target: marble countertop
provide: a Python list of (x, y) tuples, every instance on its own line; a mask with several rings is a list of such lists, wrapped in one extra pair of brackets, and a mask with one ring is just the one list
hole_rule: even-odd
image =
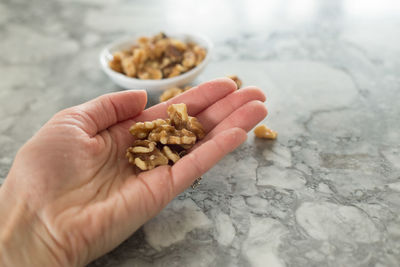
[[(246, 85), (257, 85), (266, 92), (269, 115), (264, 122), (280, 134), (276, 141), (256, 140), (251, 132), (246, 143), (225, 158), (205, 175), (201, 185), (180, 195), (161, 213), (115, 250), (94, 262), (90, 266), (385, 266), (400, 266), (400, 31), (400, 5), (395, 1), (308, 0), (292, 1), (209, 1), (150, 1), (98, 0), (44, 1), (3, 0), (0, 4), (0, 182), (7, 174), (17, 149), (56, 112), (63, 108), (80, 103), (105, 93), (121, 90), (100, 71), (98, 60), (99, 51), (107, 43), (128, 33), (167, 30), (196, 31), (205, 33), (214, 41), (215, 49), (212, 61), (196, 82), (236, 73)], [(156, 103), (158, 95), (150, 94), (150, 104)]]

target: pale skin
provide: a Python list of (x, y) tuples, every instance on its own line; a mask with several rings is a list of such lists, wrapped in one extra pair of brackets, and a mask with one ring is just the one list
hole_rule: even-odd
[[(144, 110), (147, 99), (145, 91), (127, 91), (104, 95), (86, 103), (63, 110), (52, 117), (18, 152), (4, 184), (0, 188), (0, 266), (83, 266), (116, 247), (147, 221), (159, 213), (173, 198), (191, 185), (195, 179), (203, 174), (227, 154), (236, 148), (246, 140), (246, 133), (268, 114), (264, 104), (265, 96), (258, 88), (249, 87), (236, 91), (236, 84), (229, 79), (223, 78), (202, 84), (168, 101)], [(134, 140), (128, 130), (133, 123), (167, 117), (166, 110), (167, 106), (174, 103), (187, 103), (189, 115), (196, 116), (203, 125), (207, 133), (206, 137), (196, 145), (192, 151), (172, 166), (161, 166), (149, 171), (137, 174), (125, 158), (125, 152)]]

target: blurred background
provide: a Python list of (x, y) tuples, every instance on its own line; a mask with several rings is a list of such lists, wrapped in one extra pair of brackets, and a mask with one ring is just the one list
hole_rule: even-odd
[[(322, 64), (342, 71), (358, 86), (357, 90), (366, 94), (374, 87), (377, 93), (385, 87), (378, 83), (398, 83), (398, 75), (389, 75), (399, 68), (400, 2), (395, 0), (275, 0), (217, 1), (213, 0), (193, 1), (168, 0), (164, 1), (92, 0), (51, 1), (37, 0), (1, 0), (0, 5), (0, 76), (0, 144), (2, 155), (13, 155), (17, 147), (33, 134), (53, 114), (63, 108), (80, 103), (105, 93), (120, 90), (99, 70), (98, 55), (104, 46), (118, 38), (136, 33), (156, 33), (161, 30), (192, 31), (202, 33), (210, 37), (215, 46), (211, 64), (197, 82), (229, 74), (237, 74), (246, 85), (254, 84), (264, 88), (270, 100), (270, 114), (278, 111), (279, 101), (273, 101), (275, 87), (280, 85), (267, 75), (273, 75), (286, 81), (287, 72), (305, 69), (300, 66), (279, 64), (275, 66), (263, 64), (270, 62), (305, 61)], [(275, 74), (270, 74), (269, 69), (284, 68)], [(7, 159), (0, 160), (0, 164), (10, 165)], [(150, 100), (155, 102), (158, 97), (150, 95)], [(333, 84), (326, 80), (328, 88)], [(382, 81), (382, 74), (388, 74)], [(5, 175), (4, 170), (0, 177)]]
[[(211, 61), (203, 73), (196, 79), (195, 83), (236, 73), (246, 86), (257, 85), (266, 93), (269, 116), (264, 122), (280, 133), (274, 149), (279, 149), (271, 157), (287, 171), (297, 171), (303, 175), (300, 180), (286, 180), (289, 191), (273, 191), (278, 196), (289, 199), (287, 206), (268, 215), (282, 220), (294, 237), (280, 254), (290, 266), (322, 266), (317, 262), (330, 262), (336, 266), (395, 266), (400, 260), (386, 251), (399, 249), (398, 228), (400, 217), (391, 227), (389, 222), (399, 214), (399, 198), (375, 188), (400, 178), (400, 107), (400, 1), (396, 0), (241, 0), (184, 0), (137, 0), (1, 0), (0, 8), (0, 185), (7, 174), (16, 151), (55, 113), (64, 108), (84, 102), (103, 94), (120, 90), (100, 69), (98, 57), (103, 47), (118, 38), (138, 33), (152, 34), (165, 30), (196, 32), (207, 35), (215, 44)], [(371, 199), (389, 208), (381, 210), (364, 208), (376, 222), (382, 220), (383, 242), (357, 246), (338, 231), (337, 236), (346, 241), (332, 244), (336, 250), (319, 259), (316, 252), (306, 259), (307, 248), (320, 248), (322, 244), (299, 235), (294, 219), (297, 201), (325, 197), (351, 205)], [(159, 265), (207, 260), (204, 254), (191, 253), (168, 259), (168, 253), (149, 250), (139, 238), (130, 240), (113, 254), (98, 261), (96, 266), (116, 262), (121, 258), (137, 257), (161, 259)], [(264, 156), (254, 147), (271, 148), (264, 143), (250, 140), (241, 152), (256, 151), (256, 160)], [(230, 196), (246, 197), (245, 189), (252, 188), (244, 178)], [(201, 198), (201, 193), (191, 196), (208, 216), (208, 207)], [(236, 248), (224, 250), (226, 262), (238, 255)], [(158, 93), (149, 93), (149, 106), (158, 102)], [(210, 179), (204, 190), (210, 192), (219, 186)], [(208, 254), (216, 249), (198, 241), (208, 248)], [(244, 159), (253, 159), (251, 152)], [(250, 203), (243, 210), (252, 210)], [(233, 221), (240, 231), (240, 222)], [(238, 244), (243, 240), (238, 232)], [(274, 208), (269, 203), (265, 210)], [(337, 257), (329, 258), (333, 252)]]
[[(214, 43), (214, 51), (211, 64), (197, 82), (229, 74), (237, 74), (246, 85), (271, 86), (263, 62), (284, 61), (308, 61), (317, 62), (346, 71), (353, 79), (363, 75), (378, 75), (379, 71), (399, 69), (400, 2), (395, 0), (339, 0), (335, 1), (323, 0), (217, 1), (213, 0), (195, 1), (168, 0), (164, 1), (146, 0), (141, 1), (115, 0), (97, 0), (45, 1), (3, 0), (0, 4), (0, 76), (0, 132), (14, 138), (0, 143), (15, 142), (20, 144), (30, 136), (54, 113), (65, 107), (77, 104), (107, 92), (121, 90), (99, 70), (98, 55), (104, 46), (118, 38), (136, 33), (156, 33), (163, 30), (198, 32), (207, 35)], [(369, 90), (377, 81), (356, 80), (359, 90)], [(285, 76), (285, 69), (280, 75)]]

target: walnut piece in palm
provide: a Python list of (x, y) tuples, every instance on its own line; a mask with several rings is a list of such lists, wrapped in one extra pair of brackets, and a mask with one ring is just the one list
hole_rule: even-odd
[(192, 148), (194, 144), (205, 136), (204, 130), (200, 122), (194, 117), (189, 116), (187, 112), (187, 108), (185, 104), (172, 104), (167, 110), (170, 119), (159, 119), (149, 122), (138, 122), (130, 127), (130, 132), (136, 139), (132, 146), (127, 149), (126, 156), (131, 164), (136, 166), (143, 171), (152, 169), (158, 166), (176, 163), (180, 158), (186, 154), (188, 149)]
[(164, 146), (162, 151), (165, 156), (174, 163), (176, 163), (180, 158), (180, 157), (179, 153), (178, 153), (170, 148), (169, 146)]
[(201, 139), (205, 136), (205, 132), (200, 122), (194, 117), (188, 116), (186, 104), (173, 104), (169, 106), (167, 110), (169, 117), (171, 121), (171, 125), (175, 126), (177, 130), (186, 129), (191, 132), (194, 133), (197, 139)]
[(139, 122), (131, 126), (129, 130), (130, 132), (135, 138), (140, 139), (146, 139), (151, 131), (162, 125), (170, 125), (170, 120), (158, 119), (155, 120), (150, 122)]
[(189, 145), (193, 145), (196, 141), (196, 135), (192, 132), (185, 129), (178, 130), (174, 126), (170, 125), (160, 125), (160, 126), (150, 132), (148, 136), (148, 140), (156, 142), (160, 142), (160, 143), (165, 145), (168, 144)]
[(135, 165), (143, 171), (150, 170), (158, 166), (164, 165), (168, 165), (168, 158), (156, 147), (156, 143), (146, 140), (136, 140), (131, 147), (129, 147), (126, 153), (126, 156), (131, 164)]

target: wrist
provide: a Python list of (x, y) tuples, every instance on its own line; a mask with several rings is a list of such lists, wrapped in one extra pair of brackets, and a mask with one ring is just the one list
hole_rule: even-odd
[(35, 211), (30, 208), (28, 204), (28, 200), (20, 195), (17, 200), (5, 190), (4, 185), (0, 189), (0, 266), (62, 266), (66, 261), (55, 253), (51, 237), (46, 231), (46, 227), (41, 222)]

